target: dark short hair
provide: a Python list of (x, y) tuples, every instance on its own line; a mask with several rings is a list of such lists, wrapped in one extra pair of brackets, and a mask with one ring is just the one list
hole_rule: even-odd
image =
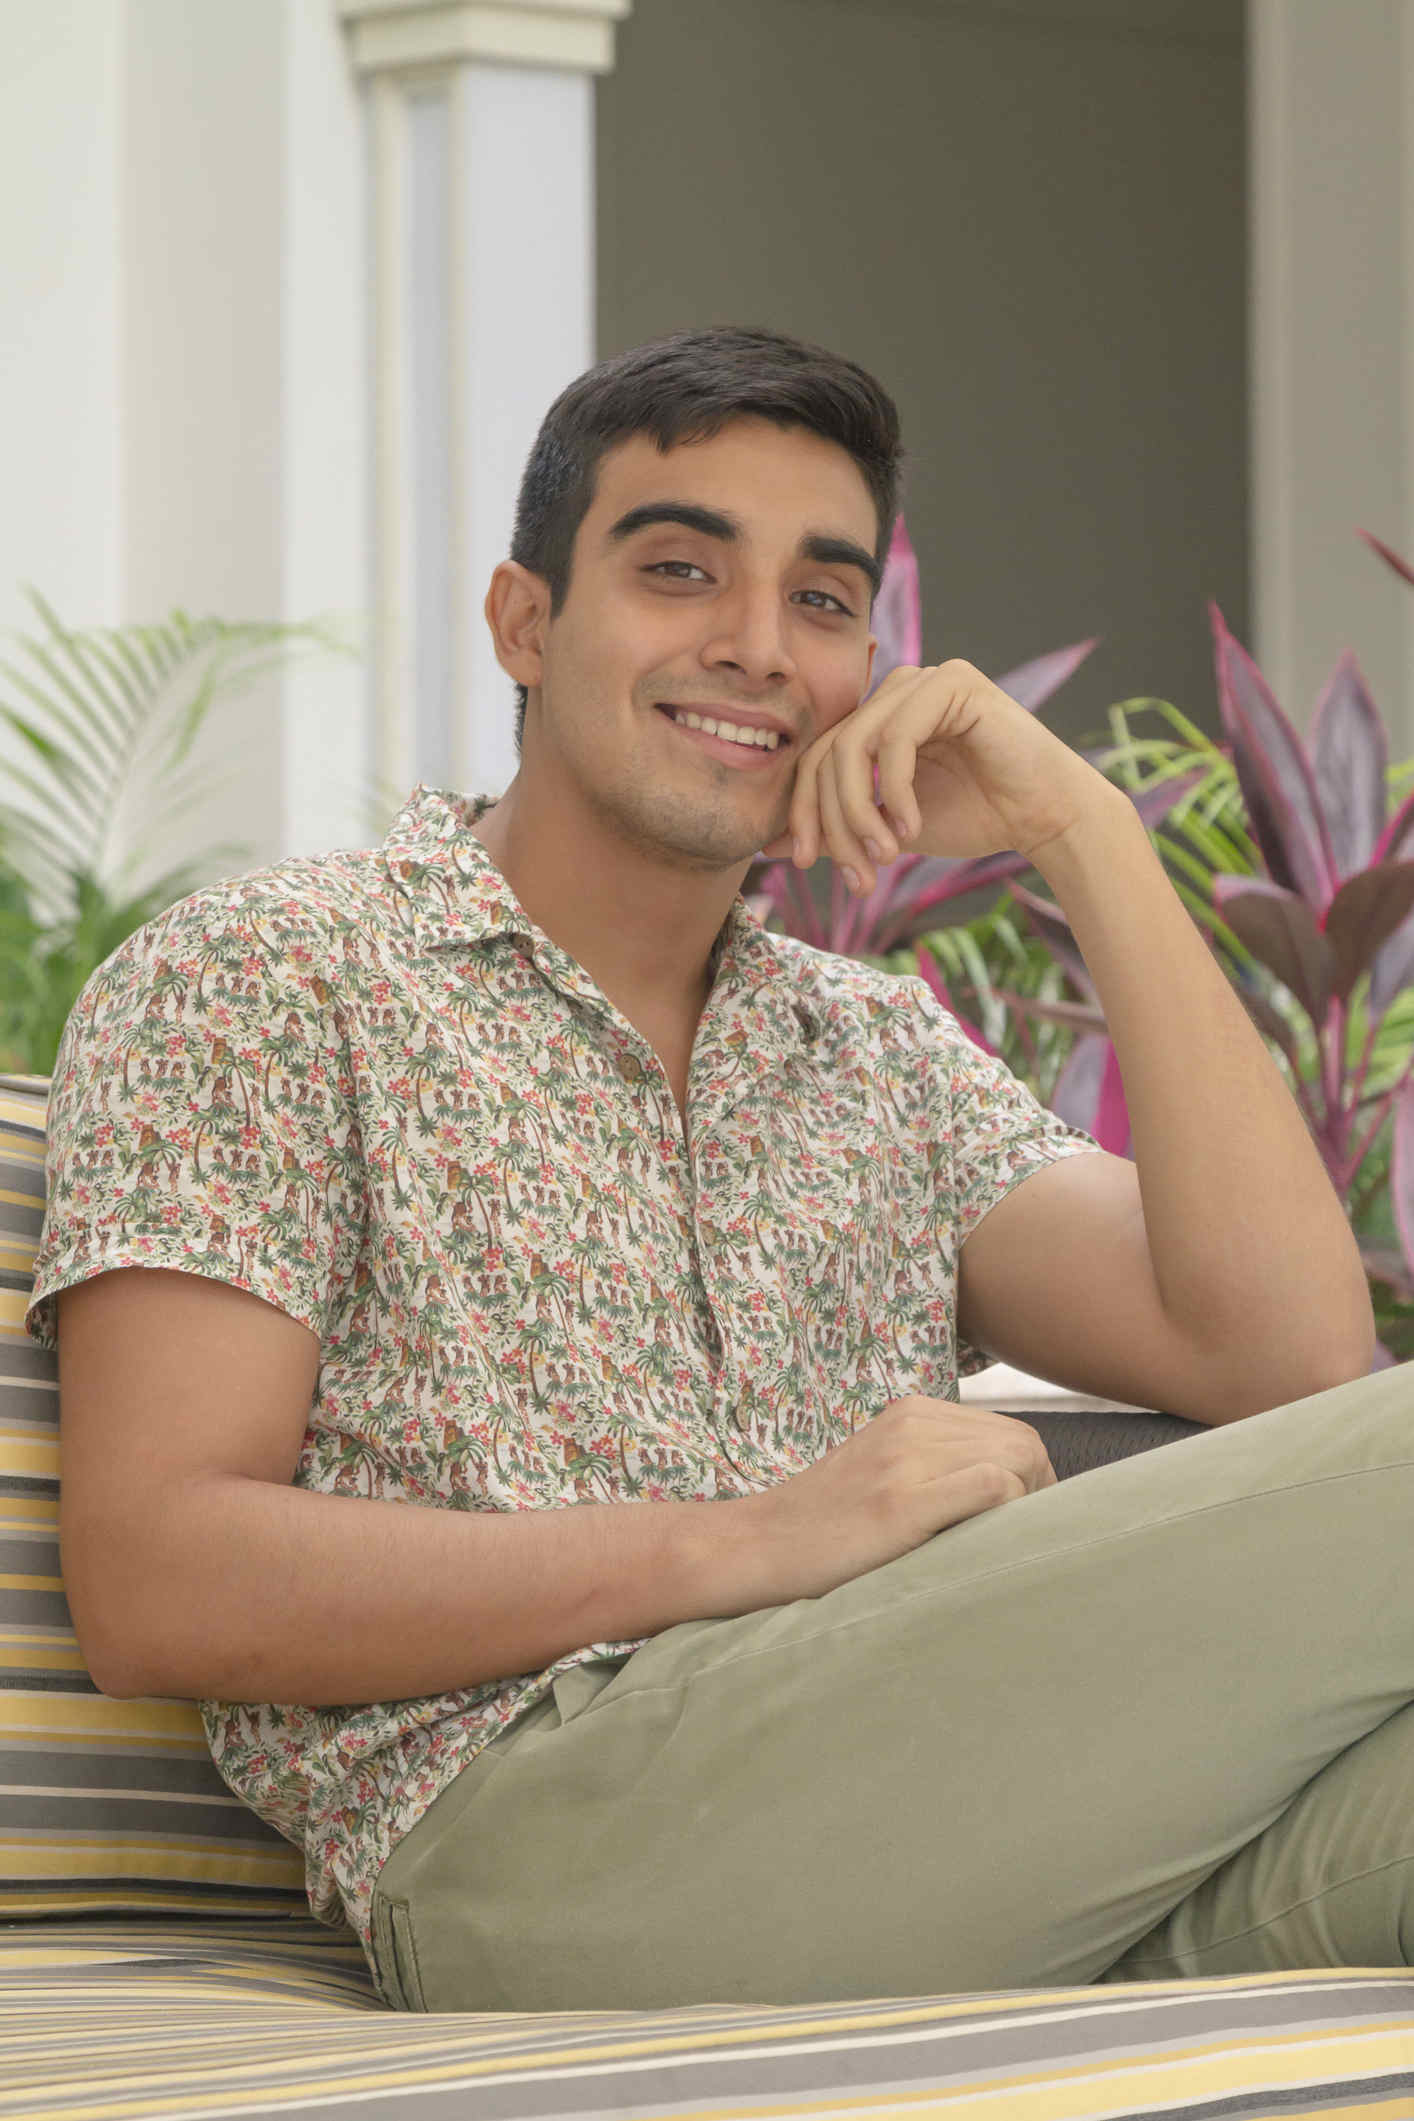
[[(725, 325), (680, 331), (613, 356), (581, 374), (554, 400), (541, 425), (520, 482), (509, 557), (549, 583), (551, 619), (557, 617), (568, 599), (573, 542), (594, 497), (599, 463), (609, 449), (637, 432), (650, 433), (663, 453), (680, 442), (709, 439), (734, 418), (756, 414), (784, 427), (801, 426), (837, 443), (855, 459), (868, 485), (877, 511), (876, 561), (882, 575), (899, 508), (903, 460), (898, 411), (890, 394), (862, 366), (833, 352), (768, 329)], [(515, 748), (521, 754), (528, 688), (516, 684)]]

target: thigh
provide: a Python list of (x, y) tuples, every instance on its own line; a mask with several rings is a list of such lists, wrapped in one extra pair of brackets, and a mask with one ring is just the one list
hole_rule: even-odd
[(1381, 1968), (1414, 1966), (1414, 1705), (1407, 1706), (1335, 1757), (1265, 1829), (1188, 1895), (1099, 1978), (1107, 1983), (1339, 1966)]
[(411, 2007), (438, 2010), (654, 2009), (701, 2001), (783, 2003), (1092, 1981), (1274, 1819), (1328, 1762), (1414, 1698), (1414, 1605), (1405, 1588), (1408, 1529), (1414, 1507), (1414, 1368), (1401, 1367), (1063, 1483), (968, 1520), (821, 1598), (672, 1627), (588, 1682), (572, 1713), (513, 1728), (459, 1777), (385, 1864), (374, 1906), (403, 1926), (419, 1977)]

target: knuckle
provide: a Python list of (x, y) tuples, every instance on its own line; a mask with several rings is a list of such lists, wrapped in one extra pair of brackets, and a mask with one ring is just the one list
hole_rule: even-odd
[(1026, 1492), (1025, 1484), (1021, 1477), (1009, 1468), (994, 1462), (987, 1462), (983, 1469), (986, 1475), (986, 1491), (997, 1504), (1017, 1498)]

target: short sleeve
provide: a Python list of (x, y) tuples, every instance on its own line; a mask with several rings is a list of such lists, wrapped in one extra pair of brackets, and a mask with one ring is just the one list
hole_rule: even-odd
[[(942, 1167), (950, 1174), (954, 1261), (968, 1235), (1013, 1188), (1049, 1164), (1071, 1155), (1101, 1152), (1093, 1136), (1048, 1109), (1002, 1060), (982, 1049), (921, 981), (924, 1011), (933, 1021), (939, 1041), (940, 1063), (946, 1073), (945, 1100), (949, 1118), (950, 1155)], [(956, 1367), (959, 1380), (990, 1366), (996, 1360), (957, 1336)]]
[(181, 901), (130, 935), (90, 976), (65, 1022), (52, 1072), (46, 1126), (46, 1204), (24, 1327), (43, 1349), (57, 1348), (57, 1292), (106, 1271), (131, 1266), (189, 1271), (254, 1293), (325, 1338), (336, 1300), (354, 1272), (366, 1218), (364, 1172), (349, 1063), (330, 981), (330, 925), (305, 908), (258, 900), (218, 885)]

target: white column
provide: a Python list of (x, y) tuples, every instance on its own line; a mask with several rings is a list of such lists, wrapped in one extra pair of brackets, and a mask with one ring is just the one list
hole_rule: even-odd
[(517, 484), (548, 403), (594, 360), (593, 75), (612, 68), (614, 25), (628, 15), (633, 0), (501, 0), (494, 6), (430, 0), (336, 0), (366, 92), (373, 242), (375, 731), (379, 775), (407, 788), (416, 780), (499, 795), (515, 773), (513, 684), (496, 662), (482, 608), (492, 571), (509, 550)]
[[(367, 606), (363, 169), (358, 97), (340, 26), (327, 0), (253, 0), (195, 7), (187, 0), (0, 0), (0, 303), (0, 457), (8, 506), (0, 518), (0, 625), (40, 631), (17, 586), (32, 580), (73, 627), (163, 622), (173, 608), (235, 622), (335, 618), (355, 639)], [(305, 656), (214, 702), (183, 771), (208, 783), (208, 799), (171, 812), (143, 765), (104, 857), (106, 883), (130, 854), (140, 858), (131, 891), (227, 842), (249, 850), (228, 871), (373, 839), (365, 758), (369, 681), (364, 662)], [(33, 764), (14, 733), (2, 730), (0, 763)], [(7, 786), (6, 797), (39, 816), (42, 806)]]
[(1250, 454), (1253, 652), (1284, 710), (1304, 733), (1340, 654), (1351, 648), (1390, 732), (1392, 762), (1414, 755), (1414, 593), (1356, 533), (1369, 531), (1414, 566), (1414, 0), (1248, 0), (1250, 303)]
[(326, 0), (281, 0), (283, 185), (279, 245), (268, 261), (279, 287), (281, 327), (281, 501), (282, 611), (291, 620), (331, 616), (357, 650), (357, 658), (308, 657), (290, 666), (280, 684), (284, 838), (274, 858), (378, 841), (408, 791), (378, 783), (372, 743), (372, 628), (369, 621), (372, 521), (370, 354), (367, 326), (367, 189), (361, 103), (337, 20)]
[[(111, 625), (119, 621), (122, 540), (117, 419), (120, 312), (120, 229), (115, 174), (121, 139), (120, 76), (122, 13), (119, 0), (51, 0), (41, 9), (24, 0), (0, 0), (0, 470), (7, 501), (0, 515), (0, 628), (39, 632), (41, 624), (19, 590), (28, 581), (72, 624)], [(19, 752), (7, 729), (0, 756)]]

